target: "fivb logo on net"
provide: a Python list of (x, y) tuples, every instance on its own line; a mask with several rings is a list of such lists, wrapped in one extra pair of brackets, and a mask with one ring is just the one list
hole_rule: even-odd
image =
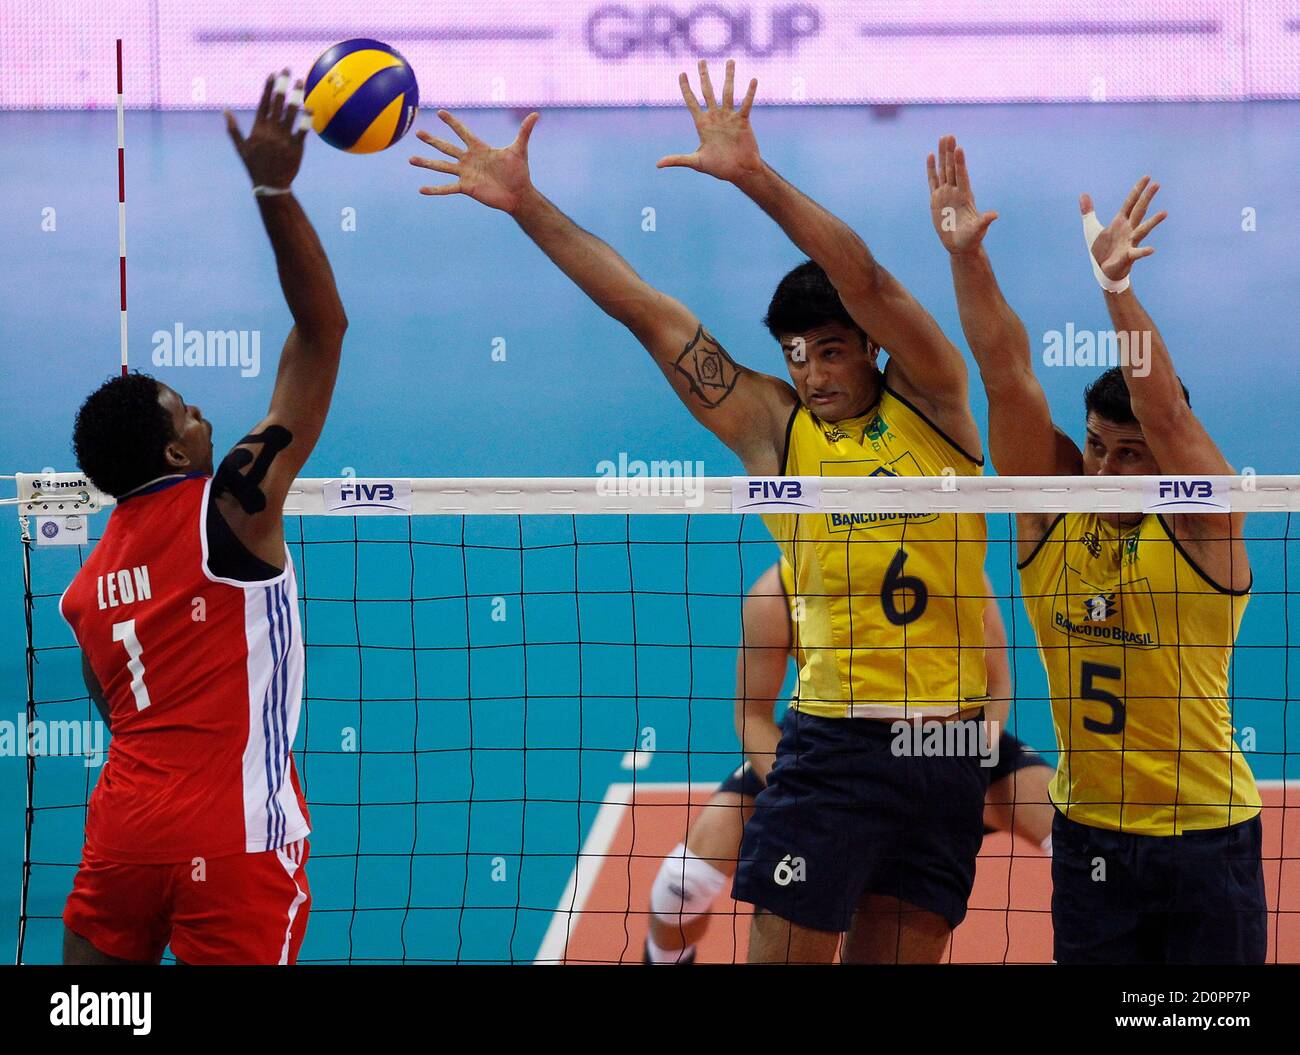
[(157, 329), (150, 338), (153, 344), (152, 361), (155, 367), (209, 367), (238, 369), (241, 377), (255, 377), (260, 374), (261, 354), (261, 335), (259, 330), (204, 330), (187, 328), (182, 322), (176, 322), (171, 330)]
[(1151, 330), (1118, 331), (1077, 329), (1071, 321), (1063, 330), (1048, 330), (1043, 335), (1043, 362), (1045, 366), (1087, 367), (1092, 368), (1130, 367), (1134, 376), (1145, 377), (1151, 370)]
[(597, 494), (607, 496), (664, 496), (683, 497), (685, 506), (698, 507), (703, 501), (704, 462), (697, 460), (658, 460), (646, 461), (629, 457), (626, 452), (619, 452), (616, 460), (605, 459), (597, 463)]
[(1227, 512), (1231, 510), (1231, 496), (1229, 487), (1217, 487), (1214, 479), (1182, 478), (1148, 478), (1143, 485), (1143, 512)]

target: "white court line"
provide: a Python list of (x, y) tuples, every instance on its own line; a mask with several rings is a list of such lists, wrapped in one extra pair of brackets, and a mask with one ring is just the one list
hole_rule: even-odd
[(551, 965), (564, 963), (574, 918), (583, 912), (602, 867), (607, 859), (609, 848), (620, 826), (624, 813), (631, 803), (634, 790), (654, 793), (685, 792), (689, 795), (696, 790), (716, 790), (720, 782), (675, 782), (653, 783), (639, 781), (635, 783), (616, 783), (609, 786), (593, 824), (579, 852), (575, 868), (571, 874), (534, 960), (535, 965)]

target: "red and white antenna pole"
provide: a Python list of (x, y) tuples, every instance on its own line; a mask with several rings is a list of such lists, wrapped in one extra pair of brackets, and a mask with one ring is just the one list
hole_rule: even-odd
[(126, 277), (126, 223), (125, 200), (124, 145), (124, 113), (122, 41), (119, 37), (116, 41), (116, 67), (117, 87), (116, 102), (117, 124), (117, 148), (119, 212), (120, 294), (120, 347), (121, 373), (125, 376), (128, 372)]

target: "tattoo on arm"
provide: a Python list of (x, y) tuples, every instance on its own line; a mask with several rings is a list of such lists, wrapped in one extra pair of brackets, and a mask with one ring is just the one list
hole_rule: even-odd
[(674, 364), (675, 370), (689, 381), (692, 393), (708, 408), (716, 408), (733, 392), (741, 371), (725, 350), (701, 325)]
[[(222, 462), (214, 477), (212, 491), (213, 497), (219, 497), (227, 493), (233, 495), (246, 514), (253, 515), (266, 509), (267, 499), (260, 486), (276, 456), (292, 442), (293, 434), (281, 425), (270, 425), (261, 433), (245, 435)], [(260, 451), (255, 457), (243, 444), (260, 444)]]

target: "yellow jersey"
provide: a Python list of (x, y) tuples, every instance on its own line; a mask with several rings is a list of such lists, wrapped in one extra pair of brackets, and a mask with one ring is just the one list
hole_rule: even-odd
[(784, 594), (789, 603), (794, 595), (794, 584), (793, 569), (783, 553), (778, 562), (780, 579)]
[[(799, 679), (793, 708), (819, 717), (909, 718), (919, 716), (948, 716), (978, 710), (987, 698), (983, 623), (986, 532), (984, 518), (979, 514), (783, 513), (763, 516), (792, 571), (791, 600)], [(793, 412), (782, 473), (793, 476), (942, 476), (946, 467), (963, 476), (981, 475), (983, 462), (961, 450), (906, 400), (886, 387), (877, 405), (864, 414), (834, 423), (824, 422), (802, 404)]]
[(778, 562), (781, 586), (789, 610), (791, 622), (791, 642), (790, 653), (797, 666), (802, 666), (795, 627), (796, 618), (799, 608), (796, 597), (793, 567), (783, 553)]
[(1094, 827), (1151, 835), (1174, 835), (1186, 830), (1221, 827), (1248, 820), (1260, 812), (1261, 803), (1250, 767), (1234, 742), (1228, 681), (1233, 646), (1250, 591), (1229, 591), (1211, 583), (1181, 549), (1161, 516), (1148, 514), (1136, 527), (1118, 529), (1096, 514), (1062, 514), (1020, 568), (1022, 590), (1046, 671), (1060, 758), (1050, 789), (1051, 800), (1071, 819)]

